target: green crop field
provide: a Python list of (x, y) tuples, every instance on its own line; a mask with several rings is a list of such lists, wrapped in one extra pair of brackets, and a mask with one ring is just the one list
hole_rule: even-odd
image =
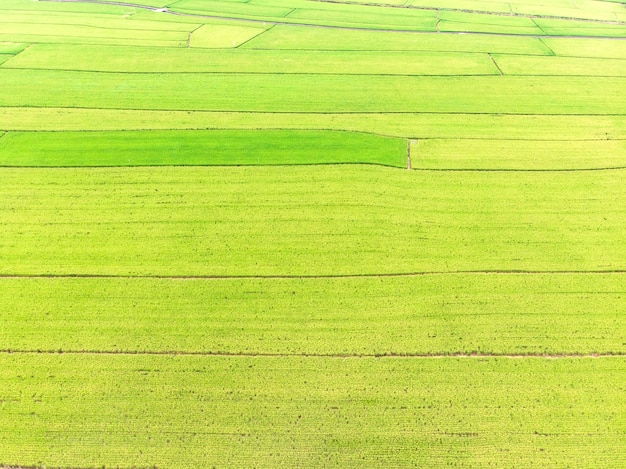
[(1, 0), (0, 5), (0, 469), (177, 468), (441, 468), (624, 468), (626, 463), (626, 5), (623, 0), (260, 0), (238, 1), (200, 0)]

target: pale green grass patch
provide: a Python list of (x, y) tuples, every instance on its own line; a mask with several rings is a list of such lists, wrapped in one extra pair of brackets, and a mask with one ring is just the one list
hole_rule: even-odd
[(626, 59), (626, 40), (619, 40), (596, 38), (544, 38), (543, 41), (553, 50), (556, 55), (563, 56), (593, 58), (607, 58)]
[(439, 17), (440, 21), (438, 27), (439, 31), (472, 32), (507, 33), (533, 35), (543, 33), (530, 18), (471, 13), (444, 10), (440, 12)]
[(626, 77), (626, 59), (591, 58), (569, 57), (549, 57), (529, 56), (495, 55), (494, 57), (499, 67), (505, 75), (554, 76), (603, 76)]
[(327, 166), (258, 167), (132, 168), (51, 168), (39, 169), (7, 168), (1, 169), (0, 204), (2, 274), (205, 275), (322, 275), (403, 273), (431, 271), (519, 270), (560, 271), (617, 270), (626, 269), (626, 191), (621, 170), (580, 172), (435, 172), (364, 166), (331, 165)]
[(537, 24), (546, 34), (556, 36), (578, 36), (601, 37), (605, 37), (626, 38), (626, 27), (622, 24), (601, 24), (592, 22), (538, 18), (534, 20)]
[(355, 113), (343, 114), (321, 113), (267, 113), (135, 110), (9, 107), (0, 109), (0, 129), (41, 131), (46, 130), (123, 130), (170, 129), (288, 129), (347, 130), (410, 138), (430, 138), (537, 139), (549, 140), (626, 139), (626, 116), (500, 115), (435, 114)]
[(418, 460), (425, 467), (448, 465), (518, 467), (519, 461), (538, 467), (584, 466), (618, 467), (623, 459), (623, 358), (577, 359), (374, 359), (358, 359), (299, 357), (229, 357), (2, 354), (0, 358), (0, 397), (5, 402), (0, 423), (4, 438), (0, 458), (34, 466), (41, 460), (54, 467), (129, 467), (133, 466), (182, 467), (405, 467)]
[(413, 167), (447, 169), (494, 169), (545, 170), (593, 169), (626, 167), (626, 140), (558, 141), (512, 140), (472, 140), (450, 139), (424, 139), (412, 144), (412, 153)]
[(625, 274), (450, 274), (406, 277), (272, 279), (27, 278), (0, 278), (1, 323), (0, 340), (4, 349), (66, 351), (95, 350), (137, 352), (143, 351), (266, 354), (343, 354), (352, 355), (398, 354), (561, 354), (626, 353), (626, 305), (623, 300), (626, 291)]
[(539, 39), (528, 37), (509, 37), (503, 36), (487, 37), (483, 35), (424, 34), (376, 31), (357, 31), (309, 28), (304, 28), (295, 26), (279, 25), (247, 43), (242, 47), (256, 49), (340, 50), (389, 50), (476, 52), (530, 54), (535, 55), (547, 55), (551, 53)]
[(190, 37), (189, 42), (190, 47), (205, 48), (225, 48), (236, 47), (256, 36), (264, 32), (268, 28), (264, 27), (225, 25), (206, 24), (193, 32)]
[[(65, 44), (61, 45), (34, 45), (7, 64), (12, 68), (29, 68), (104, 71), (125, 71), (131, 69), (137, 72), (228, 72), (251, 73), (280, 73), (420, 75), (493, 75), (498, 73), (491, 60), (486, 54), (472, 54), (425, 52), (375, 51), (302, 51), (238, 50), (216, 51), (138, 47), (73, 46)], [(229, 36), (215, 36), (227, 42)]]
[(141, 74), (0, 69), (0, 106), (76, 107), (181, 110), (304, 112), (423, 112), (558, 114), (622, 114), (626, 108), (626, 96), (623, 92), (623, 80), (616, 77), (525, 77), (475, 76), (453, 77), (347, 75), (239, 74)]

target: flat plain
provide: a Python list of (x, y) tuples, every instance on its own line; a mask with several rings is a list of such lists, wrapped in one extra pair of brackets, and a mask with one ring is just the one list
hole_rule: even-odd
[(296, 0), (204, 1), (135, 0), (131, 2), (3, 0), (0, 9), (0, 468), (392, 467), (624, 467), (626, 463), (626, 186), (626, 4), (620, 1), (570, 0), (382, 0), (373, 2)]

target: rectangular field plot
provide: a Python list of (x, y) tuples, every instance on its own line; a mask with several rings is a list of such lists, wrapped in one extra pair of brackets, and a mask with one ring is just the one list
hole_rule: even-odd
[(578, 57), (626, 59), (626, 40), (616, 40), (604, 38), (544, 38), (543, 42), (550, 47), (556, 55), (563, 56)]
[(91, 26), (71, 25), (52, 25), (22, 24), (0, 23), (0, 40), (5, 41), (26, 42), (79, 43), (144, 45), (163, 46), (177, 46), (186, 44), (188, 33), (183, 31), (144, 30), (95, 28)]
[(626, 168), (626, 140), (559, 141), (505, 140), (427, 139), (412, 143), (411, 151), (413, 167), (445, 169), (494, 169), (517, 170), (565, 170), (619, 168)]
[(189, 46), (199, 48), (224, 48), (237, 47), (265, 31), (267, 27), (234, 26), (236, 25), (221, 25), (207, 24), (194, 31), (191, 35), (189, 41)]
[(386, 51), (382, 52), (362, 51), (312, 51), (230, 50), (226, 51), (138, 47), (74, 46), (64, 45), (34, 45), (5, 65), (11, 68), (32, 68), (98, 71), (173, 72), (198, 72), (283, 73), (417, 75), (493, 75), (499, 73), (490, 58), (485, 54)]
[(488, 76), (442, 77), (350, 75), (238, 74), (142, 74), (0, 69), (0, 106), (80, 107), (129, 109), (297, 112), (402, 112), (542, 114), (623, 114), (626, 104), (623, 79), (615, 77), (513, 77)]
[(358, 133), (321, 131), (226, 131), (147, 131), (99, 132), (11, 133), (0, 139), (0, 166), (131, 166), (154, 165), (256, 165), (351, 163), (367, 163), (406, 167), (406, 140)]
[(0, 220), (0, 273), (6, 275), (122, 275), (299, 276), (472, 271), (610, 271), (626, 269), (626, 188), (621, 170), (580, 172), (470, 172), (412, 171), (378, 166), (329, 166), (180, 168), (3, 168), (0, 172)]
[(363, 113), (268, 113), (133, 110), (10, 107), (0, 109), (0, 130), (39, 131), (116, 130), (216, 129), (255, 130), (263, 129), (342, 130), (374, 133), (405, 138), (434, 138), (550, 140), (583, 140), (626, 139), (626, 116), (501, 115), (493, 114), (478, 115), (435, 113), (431, 114)]
[[(463, 10), (472, 11), (477, 11), (503, 13), (510, 13), (509, 3), (469, 0), (455, 0), (453, 4), (445, 5), (447, 7)], [(407, 0), (403, 5), (416, 7), (437, 8), (445, 7), (440, 0)]]
[(439, 355), (470, 354), (626, 354), (626, 274), (450, 274), (401, 277), (279, 279), (275, 278), (212, 279), (84, 278), (0, 278), (0, 341), (6, 350), (146, 352), (159, 350), (165, 352), (253, 354)]
[(170, 5), (170, 10), (177, 12), (190, 13), (194, 14), (224, 16), (229, 15), (240, 18), (260, 18), (269, 20), (273, 18), (282, 18), (288, 15), (294, 9), (287, 6), (281, 6), (262, 4), (256, 4), (252, 2), (226, 1), (219, 1), (219, 0), (208, 2), (204, 0), (179, 0)]
[(297, 9), (289, 15), (289, 19), (295, 22), (301, 21), (307, 23), (341, 26), (364, 27), (375, 29), (392, 29), (414, 31), (435, 31), (436, 21), (436, 11), (413, 10), (399, 11), (382, 7), (364, 8), (360, 6), (349, 8), (344, 7), (341, 11), (328, 11), (312, 9)]
[(626, 29), (623, 24), (612, 24), (608, 23), (604, 24), (600, 23), (582, 21), (551, 19), (538, 18), (534, 20), (537, 24), (546, 34), (556, 36), (578, 36), (601, 37), (605, 37), (626, 38)]
[(550, 16), (557, 18), (584, 19), (603, 21), (614, 22), (616, 18), (614, 13), (609, 11), (604, 11), (596, 9), (589, 9), (571, 8), (571, 3), (566, 6), (542, 5), (512, 4), (511, 9), (515, 14)]
[(626, 59), (589, 58), (569, 57), (548, 57), (528, 56), (496, 55), (494, 58), (504, 75), (553, 76), (605, 76), (626, 77)]
[(440, 21), (438, 25), (438, 31), (503, 33), (507, 34), (528, 35), (539, 35), (543, 33), (531, 19), (520, 17), (504, 16), (453, 11), (441, 11), (439, 15)]
[(226, 467), (406, 467), (418, 460), (425, 468), (458, 465), (473, 467), (558, 467), (564, 465), (592, 467), (618, 467), (624, 459), (623, 358), (573, 359), (375, 359), (292, 357), (131, 356), (87, 354), (1, 354), (0, 359), (0, 397), (4, 404), (0, 420), (0, 459), (30, 466), (42, 463), (49, 467)]
[(487, 37), (483, 35), (445, 35), (433, 33), (418, 33), (375, 31), (357, 31), (310, 28), (302, 28), (294, 26), (278, 25), (262, 35), (258, 36), (243, 46), (244, 48), (261, 49), (335, 50), (391, 50), (424, 51), (480, 52), (497, 53), (510, 53), (540, 55), (547, 55), (551, 53), (539, 39), (528, 37), (511, 37), (501, 36)]

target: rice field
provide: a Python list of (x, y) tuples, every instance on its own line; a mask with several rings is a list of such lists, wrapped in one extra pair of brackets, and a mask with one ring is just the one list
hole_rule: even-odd
[(296, 0), (202, 1), (135, 0), (131, 2), (3, 0), (0, 11), (0, 469), (276, 467), (624, 467), (626, 463), (626, 187), (626, 3), (600, 0), (382, 0), (373, 2)]

